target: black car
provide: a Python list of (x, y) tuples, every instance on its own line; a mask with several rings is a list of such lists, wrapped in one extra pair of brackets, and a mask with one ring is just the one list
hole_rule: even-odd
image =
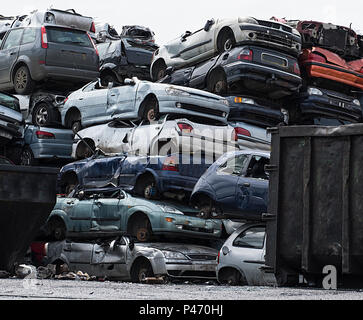
[(150, 80), (150, 65), (155, 47), (146, 44), (144, 45), (134, 44), (131, 40), (125, 39), (118, 40), (112, 41), (97, 44), (100, 57), (100, 76), (103, 85), (107, 85), (110, 82), (117, 82), (122, 83), (125, 78), (137, 77), (143, 80)]
[(175, 71), (170, 67), (166, 70), (167, 75), (158, 82), (188, 86), (199, 89), (203, 89), (217, 94), (250, 93), (248, 94), (259, 95), (264, 92), (269, 99), (279, 99), (290, 95), (298, 91), (302, 83), (298, 62), (296, 58), (287, 54), (270, 49), (251, 45), (247, 46), (234, 47), (231, 51), (223, 53), (206, 61), (191, 67), (183, 68)]

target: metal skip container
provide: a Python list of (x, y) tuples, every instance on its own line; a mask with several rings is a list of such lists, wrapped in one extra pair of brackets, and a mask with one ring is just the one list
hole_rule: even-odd
[(29, 167), (10, 165), (0, 165), (0, 270), (12, 271), (15, 262), (23, 258), (30, 244), (38, 232), (40, 228), (46, 221), (56, 202), (56, 180), (59, 169), (36, 167)]
[(303, 274), (306, 278), (320, 283), (324, 276), (323, 271), (324, 266), (334, 266), (337, 271), (338, 280), (363, 279), (363, 124), (355, 124), (335, 127), (299, 126), (272, 128), (272, 148), (270, 164), (266, 169), (270, 172), (268, 213), (265, 217), (267, 221), (267, 241), (266, 268), (275, 273), (279, 285), (297, 284), (299, 274)]

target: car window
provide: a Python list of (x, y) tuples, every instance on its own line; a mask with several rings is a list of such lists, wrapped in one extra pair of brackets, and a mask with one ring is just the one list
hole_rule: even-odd
[(95, 88), (95, 86), (97, 82), (93, 82), (84, 87), (82, 91), (85, 92), (89, 92), (94, 90)]
[(247, 177), (249, 177), (259, 179), (263, 179), (267, 180), (268, 179), (268, 175), (265, 170), (265, 165), (269, 164), (269, 159), (265, 157), (262, 156), (258, 156), (254, 155), (256, 156), (252, 156), (248, 166), (247, 173)]
[(2, 49), (4, 50), (7, 49), (18, 46), (20, 43), (21, 37), (23, 30), (24, 29), (18, 29), (10, 31), (6, 39)]
[(265, 233), (265, 227), (259, 226), (257, 227), (252, 227), (240, 233), (235, 239), (232, 246), (239, 247), (254, 248), (258, 249), (262, 249), (264, 245)]
[(20, 108), (19, 101), (15, 98), (11, 96), (1, 93), (0, 94), (0, 105), (11, 109), (16, 111), (20, 112)]
[(241, 174), (244, 167), (248, 158), (248, 155), (240, 155), (236, 157), (233, 157), (229, 159), (219, 167), (218, 172), (224, 174), (235, 175), (239, 175)]
[(36, 39), (36, 33), (37, 29), (33, 28), (25, 28), (24, 31), (22, 39), (21, 44), (33, 43)]
[(75, 45), (83, 47), (93, 47), (91, 41), (86, 32), (78, 30), (74, 30), (63, 28), (51, 27), (47, 27), (47, 38), (49, 42), (64, 44), (68, 44)]

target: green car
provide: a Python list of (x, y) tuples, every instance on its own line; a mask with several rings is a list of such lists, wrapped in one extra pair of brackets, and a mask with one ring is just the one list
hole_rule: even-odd
[(220, 220), (207, 220), (195, 217), (197, 210), (181, 205), (172, 205), (159, 201), (150, 201), (143, 198), (134, 197), (119, 188), (110, 188), (75, 192), (70, 197), (58, 198), (55, 206), (42, 230), (46, 236), (56, 240), (61, 240), (65, 238), (95, 238), (125, 234), (136, 237), (138, 241), (149, 241), (154, 236), (164, 235), (172, 237), (193, 237), (209, 239), (216, 239), (222, 236), (222, 224)]

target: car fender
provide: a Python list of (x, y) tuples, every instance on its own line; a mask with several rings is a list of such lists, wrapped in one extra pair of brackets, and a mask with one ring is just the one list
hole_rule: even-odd
[(236, 40), (237, 42), (238, 36), (240, 33), (239, 25), (238, 23), (238, 19), (225, 19), (227, 20), (223, 20), (219, 23), (217, 22), (218, 24), (214, 30), (214, 46), (216, 51), (217, 49), (217, 40), (221, 30), (226, 27), (231, 29), (233, 33)]
[(136, 184), (136, 183), (141, 176), (148, 173), (152, 174), (153, 178), (154, 177), (156, 184), (159, 190), (160, 184), (160, 179), (158, 175), (155, 170), (154, 170), (150, 168), (146, 168), (144, 171), (140, 172), (136, 175), (134, 188)]
[(216, 195), (214, 190), (210, 184), (203, 178), (200, 178), (194, 187), (193, 191), (192, 192), (190, 200), (192, 204), (195, 204), (197, 199), (200, 195), (205, 195), (209, 197), (210, 199), (214, 200), (216, 199)]
[(47, 224), (52, 218), (56, 217), (61, 219), (64, 223), (66, 227), (66, 230), (69, 230), (70, 228), (71, 221), (69, 217), (66, 212), (61, 209), (54, 209), (50, 214), (47, 220)]
[[(248, 285), (249, 283), (249, 279), (245, 272), (244, 271), (239, 265), (231, 264), (223, 264), (223, 262), (219, 264), (218, 265), (216, 269), (217, 280), (219, 283), (219, 278), (220, 270), (224, 269), (225, 268), (232, 268), (238, 270), (241, 274), (242, 275), (246, 278)], [(222, 249), (223, 247), (225, 245), (222, 245)]]
[(31, 66), (32, 65), (31, 61), (28, 56), (23, 55), (21, 56), (18, 57), (18, 58), (13, 64), (11, 68), (11, 82), (13, 82), (13, 78), (15, 69), (16, 69), (19, 64), (25, 64), (29, 70), (30, 73), (32, 78), (34, 73)]
[(131, 208), (127, 211), (125, 225), (125, 229), (127, 229), (128, 222), (131, 216), (135, 213), (139, 212), (145, 214), (148, 218), (150, 222), (151, 226), (152, 229), (156, 228), (159, 226), (160, 222), (160, 213), (156, 211), (153, 211), (148, 207), (144, 205), (136, 205)]
[(131, 270), (136, 260), (141, 257), (147, 259), (151, 265), (154, 273), (156, 275), (167, 274), (166, 266), (164, 257), (160, 250), (148, 247), (144, 249), (138, 249), (140, 250), (136, 252), (136, 254), (132, 256), (131, 260), (126, 262), (127, 264), (128, 273), (131, 274)]

